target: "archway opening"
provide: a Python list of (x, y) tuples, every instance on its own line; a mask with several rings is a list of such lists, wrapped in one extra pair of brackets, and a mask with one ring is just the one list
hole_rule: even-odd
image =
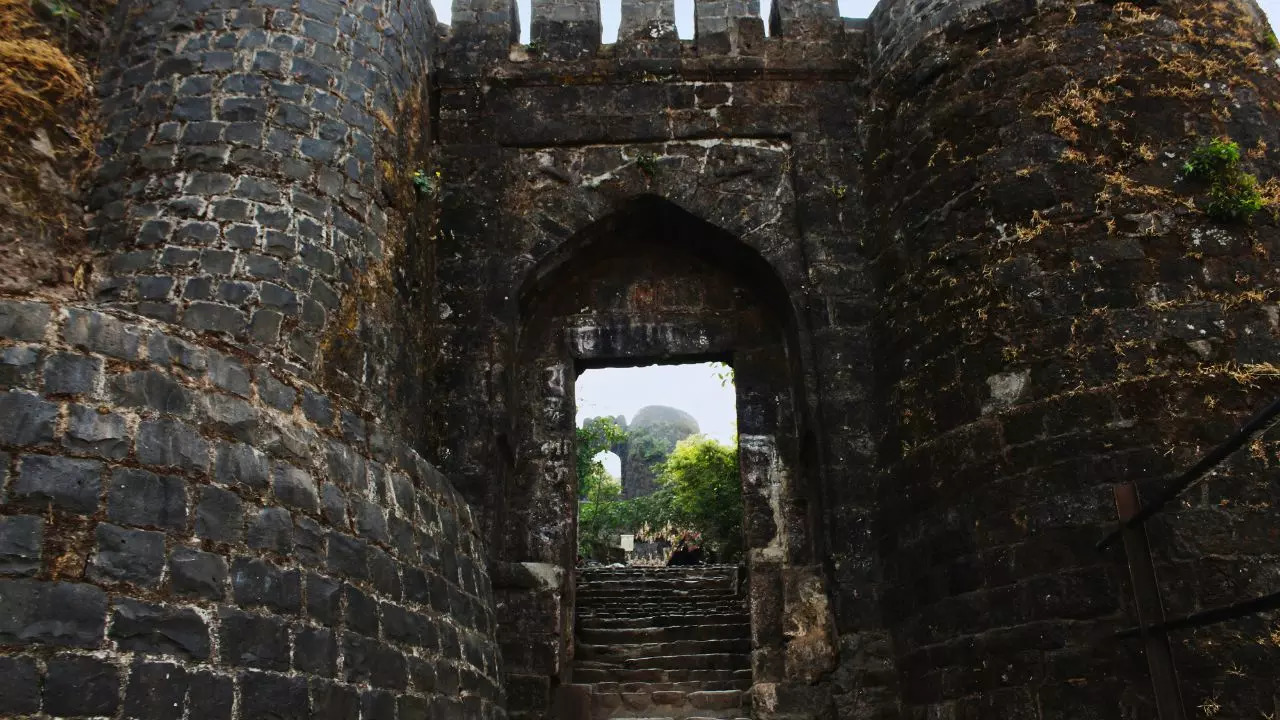
[[(547, 252), (529, 272), (519, 294), (520, 332), (511, 372), (512, 463), (498, 494), (495, 548), (510, 579), (496, 588), (508, 686), (521, 688), (531, 706), (611, 707), (619, 684), (649, 677), (706, 679), (705, 671), (724, 683), (734, 709), (745, 709), (747, 688), (785, 680), (785, 596), (803, 584), (821, 588), (810, 518), (821, 510), (802, 442), (809, 422), (795, 310), (776, 268), (755, 246), (661, 198), (645, 194), (631, 199)], [(636, 577), (615, 577), (578, 568), (577, 379), (600, 369), (715, 362), (732, 365), (734, 409), (738, 435), (736, 465), (742, 512), (741, 565), (703, 565), (692, 568), (651, 568), (655, 584), (635, 585)], [(655, 639), (619, 651), (612, 623), (641, 621)], [(581, 628), (577, 620), (590, 602), (596, 616), (620, 609), (634, 616)], [(720, 637), (687, 637), (711, 617)], [(672, 647), (673, 654), (647, 654), (668, 641), (702, 643)], [(579, 628), (596, 634), (587, 638), (576, 636)], [(686, 651), (705, 656), (689, 661)], [(683, 712), (690, 708), (653, 708)]]
[(579, 375), (576, 382), (577, 424), (575, 454), (578, 482), (578, 566), (658, 566), (740, 562), (743, 558), (741, 481), (738, 464), (735, 386), (731, 366), (721, 361), (591, 369)]

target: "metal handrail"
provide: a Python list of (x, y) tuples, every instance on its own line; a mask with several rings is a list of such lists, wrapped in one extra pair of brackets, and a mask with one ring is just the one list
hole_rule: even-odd
[(1229, 438), (1200, 459), (1197, 463), (1180, 475), (1132, 517), (1122, 523), (1096, 544), (1097, 551), (1105, 550), (1117, 540), (1125, 530), (1143, 524), (1183, 491), (1221, 463), (1233, 453), (1251, 442), (1257, 436), (1265, 432), (1273, 425), (1280, 421), (1280, 399), (1276, 399)]

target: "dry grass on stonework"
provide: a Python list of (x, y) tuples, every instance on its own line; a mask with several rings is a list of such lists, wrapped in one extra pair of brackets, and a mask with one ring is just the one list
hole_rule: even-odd
[(67, 55), (48, 37), (44, 28), (35, 17), (27, 0), (0, 0), (0, 142), (9, 145), (46, 123), (56, 121), (61, 107), (86, 95), (90, 90), (89, 85)]

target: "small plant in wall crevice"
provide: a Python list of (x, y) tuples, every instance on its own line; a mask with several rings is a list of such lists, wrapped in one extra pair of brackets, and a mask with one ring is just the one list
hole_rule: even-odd
[(659, 168), (658, 159), (653, 153), (641, 153), (636, 158), (634, 162), (636, 167), (645, 175), (649, 178), (655, 177)]
[(1208, 183), (1207, 201), (1202, 206), (1209, 218), (1225, 222), (1247, 222), (1255, 213), (1263, 208), (1264, 202), (1255, 176), (1246, 172), (1240, 167), (1241, 156), (1239, 144), (1226, 138), (1216, 138), (1197, 147), (1182, 166), (1182, 176), (1187, 179)]
[(434, 197), (439, 193), (442, 176), (439, 170), (429, 174), (426, 170), (420, 168), (415, 171), (411, 178), (414, 188), (419, 194)]

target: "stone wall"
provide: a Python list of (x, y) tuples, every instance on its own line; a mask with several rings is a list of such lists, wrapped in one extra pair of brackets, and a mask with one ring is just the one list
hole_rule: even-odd
[(228, 338), (303, 375), (318, 371), (346, 383), (340, 390), (370, 406), (396, 382), (382, 369), (397, 358), (397, 343), (371, 338), (360, 326), (359, 298), (390, 288), (385, 265), (404, 261), (406, 216), (414, 203), (410, 177), (425, 153), (429, 74), (437, 31), (430, 3), (369, 2), (350, 5), (326, 0), (238, 3), (135, 0), (120, 3), (101, 82), (105, 135), (101, 149), (103, 165), (91, 199), (102, 249), (98, 298), (114, 307)]
[(0, 713), (62, 717), (124, 713), (128, 717), (276, 718), (353, 717), (358, 708), (368, 718), (500, 717), (501, 701), (491, 590), (482, 547), (470, 510), (439, 472), (367, 414), (230, 346), (208, 341), (163, 323), (103, 313), (92, 307), (3, 300), (0, 312), (0, 645), (5, 647)]
[[(1154, 698), (1143, 651), (1110, 638), (1135, 619), (1124, 559), (1091, 549), (1115, 518), (1112, 484), (1140, 480), (1143, 493), (1221, 438), (1276, 392), (1278, 227), (1271, 211), (1234, 225), (1204, 215), (1205, 188), (1179, 176), (1179, 164), (1208, 136), (1237, 140), (1268, 204), (1278, 203), (1275, 49), (1252, 2), (1175, 0), (1159, 4), (888, 0), (866, 21), (843, 21), (830, 0), (778, 0), (766, 33), (755, 2), (698, 2), (694, 41), (676, 38), (669, 1), (625, 1), (619, 43), (601, 46), (595, 3), (535, 2), (533, 44), (521, 46), (510, 0), (462, 0), (443, 39), (425, 3), (215, 2), (122, 2), (104, 77), (104, 162), (92, 203), (100, 245), (96, 303), (5, 298), (0, 312), (0, 710), (3, 714), (285, 717), (513, 717), (544, 718), (567, 682), (573, 607), (572, 375), (586, 367), (674, 359), (733, 359), (737, 374), (752, 607), (754, 701), (759, 718), (1150, 716)], [(1275, 589), (1276, 444), (1270, 439), (1224, 467), (1149, 530), (1170, 613), (1195, 611)], [(1246, 717), (1275, 713), (1273, 616), (1174, 636), (1184, 703)]]
[[(1251, 223), (1218, 223), (1205, 218), (1204, 187), (1179, 176), (1182, 163), (1205, 139), (1226, 136), (1240, 143), (1248, 171), (1275, 184), (1276, 117), (1277, 84), (1273, 52), (1247, 3), (1168, 2), (1155, 5), (980, 3), (894, 3), (877, 10), (876, 118), (865, 154), (869, 243), (882, 304), (877, 316), (880, 501), (879, 551), (884, 560), (884, 607), (893, 635), (905, 717), (1153, 717), (1153, 691), (1141, 642), (1113, 640), (1110, 634), (1137, 621), (1123, 552), (1098, 553), (1093, 545), (1117, 518), (1112, 485), (1133, 480), (1147, 497), (1161, 481), (1189, 465), (1277, 395), (1276, 250), (1280, 236), (1272, 210), (1256, 214)], [(1151, 527), (1152, 550), (1166, 606), (1171, 615), (1214, 607), (1276, 589), (1264, 528), (1275, 523), (1274, 436), (1190, 493)], [(1274, 712), (1274, 684), (1261, 665), (1278, 657), (1263, 635), (1275, 618), (1264, 616), (1172, 636), (1187, 714)]]

